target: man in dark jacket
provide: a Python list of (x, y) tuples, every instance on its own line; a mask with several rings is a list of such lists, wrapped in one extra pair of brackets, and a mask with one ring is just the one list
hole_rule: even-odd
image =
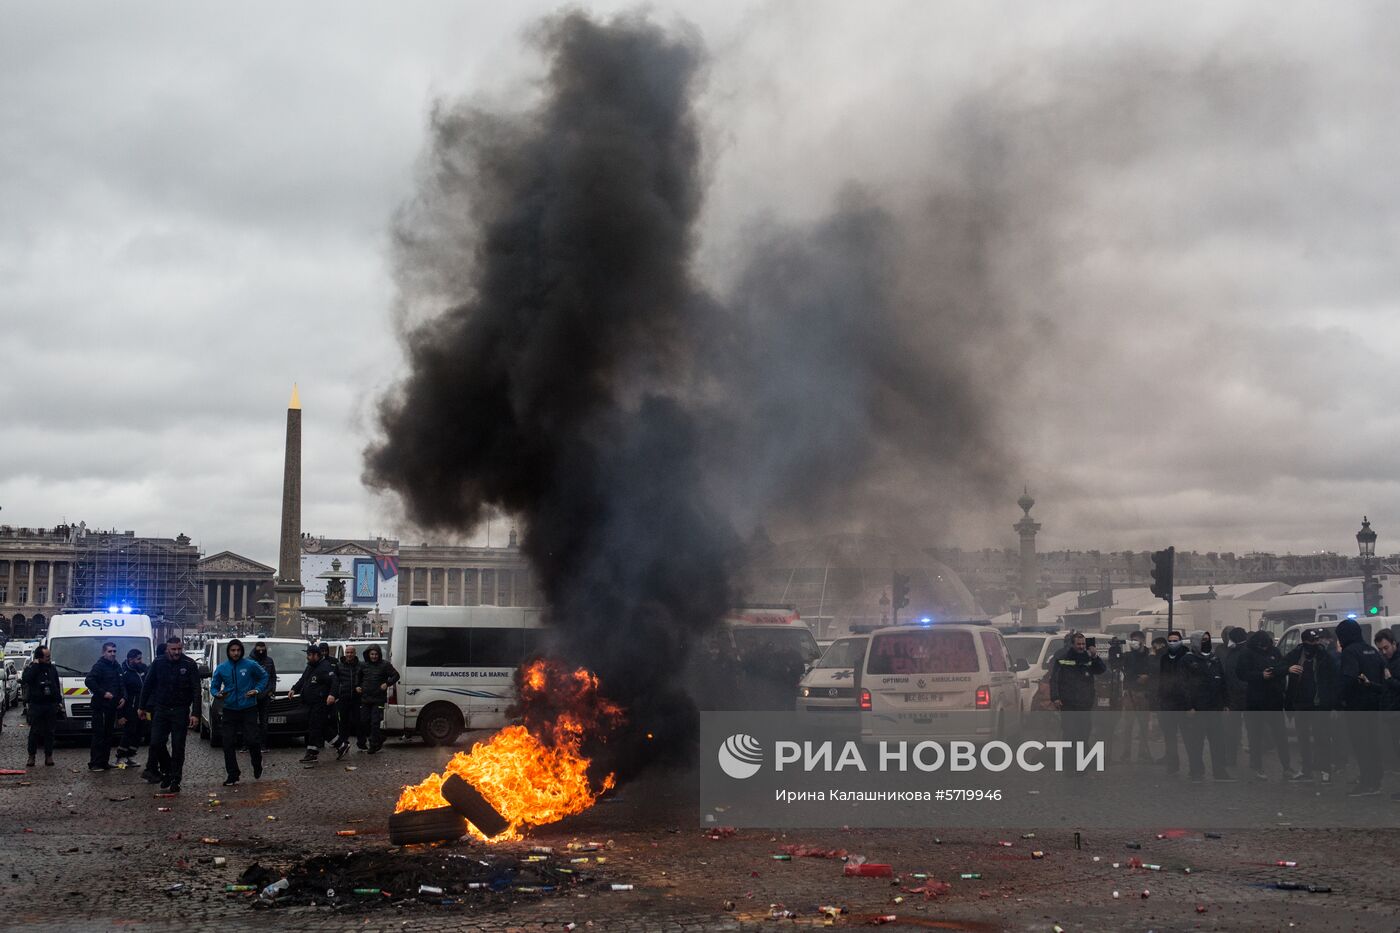
[(1268, 781), (1268, 774), (1263, 769), (1263, 755), (1266, 742), (1273, 745), (1286, 780), (1293, 775), (1287, 738), (1286, 722), (1283, 711), (1287, 668), (1269, 632), (1261, 630), (1251, 634), (1236, 666), (1236, 673), (1245, 686), (1246, 715), (1249, 746), (1249, 765), (1257, 780)]
[(142, 719), (150, 719), (152, 759), (142, 777), (153, 783), (158, 779), (162, 788), (175, 794), (180, 791), (188, 729), (198, 727), (201, 684), (197, 663), (183, 655), (182, 639), (172, 635), (166, 642), (164, 655), (155, 659), (150, 666), (142, 692), (140, 715)]
[(333, 710), (336, 719), (337, 733), (333, 743), (338, 760), (344, 757), (350, 746), (351, 738), (355, 739), (358, 747), (363, 751), (366, 747), (365, 735), (359, 731), (359, 697), (355, 692), (355, 685), (360, 665), (355, 647), (345, 645), (343, 657), (335, 663), (336, 687), (336, 701)]
[(1332, 712), (1335, 701), (1337, 669), (1321, 642), (1319, 629), (1310, 629), (1302, 632), (1300, 645), (1282, 659), (1287, 673), (1285, 708), (1292, 712), (1301, 758), (1301, 769), (1290, 780), (1300, 781), (1316, 779), (1324, 783), (1330, 783)]
[[(1381, 706), (1383, 710), (1393, 713), (1400, 710), (1400, 657), (1393, 630), (1387, 628), (1379, 631), (1374, 637), (1374, 643), (1385, 664), (1382, 687)], [(1392, 754), (1396, 757), (1400, 756), (1400, 717), (1392, 715), (1386, 717), (1388, 724), (1388, 738)]]
[(355, 692), (358, 697), (362, 724), (360, 735), (368, 740), (367, 753), (376, 754), (384, 743), (381, 726), (388, 689), (399, 682), (400, 676), (392, 664), (382, 657), (381, 649), (377, 646), (370, 646), (366, 651), (365, 661), (359, 667), (356, 673)]
[(1148, 744), (1149, 712), (1154, 704), (1150, 693), (1152, 680), (1149, 663), (1153, 659), (1146, 647), (1143, 632), (1135, 631), (1129, 636), (1127, 649), (1122, 656), (1124, 699), (1124, 736), (1120, 760), (1127, 762), (1132, 751), (1134, 731), (1136, 730), (1138, 741), (1137, 760), (1151, 763), (1153, 759)]
[(333, 666), (323, 657), (320, 645), (312, 644), (306, 648), (307, 663), (305, 670), (290, 691), (290, 696), (301, 696), (308, 709), (308, 721), (306, 741), (306, 753), (300, 761), (307, 764), (315, 764), (323, 744), (331, 707), (336, 701), (337, 686)]
[(1237, 665), (1244, 653), (1248, 633), (1243, 627), (1233, 626), (1221, 634), (1226, 643), (1219, 652), (1227, 686), (1228, 708), (1222, 715), (1222, 739), (1227, 767), (1234, 767), (1237, 763), (1240, 750), (1243, 745), (1244, 712), (1246, 705), (1244, 683), (1237, 676)]
[(277, 675), (275, 661), (268, 652), (266, 644), (260, 641), (255, 643), (250, 658), (261, 666), (268, 675), (265, 687), (259, 694), (256, 705), (258, 725), (258, 733), (264, 743), (266, 742), (267, 732), (267, 711), (269, 703), (276, 690)]
[(130, 768), (136, 765), (135, 756), (141, 737), (141, 721), (137, 712), (144, 683), (144, 676), (147, 669), (142, 660), (142, 651), (138, 648), (131, 648), (122, 666), (122, 683), (125, 706), (118, 718), (118, 724), (121, 729), (121, 737), (116, 752), (118, 768)]
[(1197, 631), (1191, 634), (1191, 652), (1187, 659), (1189, 712), (1183, 723), (1189, 759), (1191, 780), (1197, 782), (1204, 780), (1204, 749), (1209, 746), (1213, 777), (1216, 782), (1233, 781), (1227, 769), (1223, 743), (1222, 723), (1220, 717), (1228, 702), (1228, 694), (1221, 662), (1214, 654), (1212, 641), (1209, 632)]
[(33, 661), (25, 667), (21, 680), (24, 690), (29, 728), (27, 765), (33, 768), (39, 744), (43, 744), (46, 766), (54, 766), (53, 754), (57, 720), (61, 714), (63, 699), (61, 682), (57, 671), (52, 663), (49, 649), (41, 645), (34, 650)]
[(1090, 716), (1095, 704), (1095, 678), (1105, 673), (1107, 667), (1095, 648), (1088, 647), (1086, 636), (1076, 631), (1073, 636), (1069, 649), (1054, 660), (1050, 675), (1050, 699), (1055, 708), (1062, 711), (1062, 732), (1066, 741), (1087, 741), (1091, 733)]
[(107, 642), (102, 645), (101, 654), (85, 678), (85, 686), (91, 695), (91, 737), (89, 771), (100, 772), (110, 769), (111, 740), (119, 710), (126, 706), (121, 667), (117, 660), (117, 648), (115, 642)]
[(1366, 642), (1360, 626), (1354, 619), (1345, 619), (1337, 625), (1336, 631), (1341, 650), (1339, 685), (1339, 703), (1359, 768), (1359, 778), (1347, 796), (1370, 796), (1379, 794), (1383, 771), (1380, 743), (1376, 734), (1379, 717), (1366, 714), (1379, 711), (1386, 668), (1380, 653)]
[(1178, 747), (1186, 711), (1190, 709), (1190, 696), (1191, 666), (1180, 631), (1172, 631), (1167, 638), (1166, 649), (1159, 659), (1158, 688), (1158, 717), (1165, 741), (1165, 756), (1164, 761), (1168, 775), (1178, 774), (1180, 761)]

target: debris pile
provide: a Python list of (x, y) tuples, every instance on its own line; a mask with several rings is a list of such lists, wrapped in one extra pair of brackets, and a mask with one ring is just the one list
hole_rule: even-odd
[(573, 859), (539, 853), (531, 854), (469, 849), (458, 852), (442, 848), (419, 851), (397, 849), (317, 855), (282, 871), (254, 863), (226, 891), (264, 907), (359, 904), (367, 907), (409, 902), (448, 906), (503, 906), (520, 901), (576, 892), (579, 887), (594, 885), (599, 879)]

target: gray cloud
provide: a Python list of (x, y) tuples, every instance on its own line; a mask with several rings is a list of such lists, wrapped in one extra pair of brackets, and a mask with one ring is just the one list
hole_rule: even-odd
[[(842, 5), (782, 3), (689, 8), (714, 55), (703, 100), (708, 182), (699, 272), (724, 295), (737, 284), (760, 231), (806, 226), (830, 214), (851, 181), (889, 219), (905, 308), (938, 301), (957, 312), (963, 358), (1001, 415), (990, 429), (1012, 472), (1034, 484), (1049, 546), (1144, 547), (1167, 539), (1188, 547), (1349, 548), (1360, 512), (1400, 529), (1392, 399), (1397, 389), (1400, 188), (1393, 179), (1400, 129), (1389, 116), (1400, 85), (1397, 26), (1383, 5), (1225, 4), (1192, 12), (1108, 4)], [(0, 498), (4, 520), (39, 525), (65, 517), (171, 535), (183, 529), (208, 546), (273, 557), (283, 404), (291, 381), (300, 380), (307, 405), (307, 528), (330, 533), (390, 531), (391, 516), (358, 485), (366, 401), (402, 371), (390, 317), (395, 291), (385, 254), (391, 216), (410, 191), (432, 101), (439, 95), (514, 94), (532, 78), (517, 36), (546, 4), (507, 12), (440, 4), (403, 13), (322, 6), (180, 9), (19, 3), (0, 8), (0, 204), (0, 315), (6, 352), (0, 374)], [(880, 482), (907, 499), (925, 534), (963, 543), (1007, 543), (1013, 488), (997, 513), (967, 485), (924, 484), (898, 469), (902, 423), (875, 432), (892, 472)], [(979, 294), (948, 293), (948, 264), (981, 263)], [(892, 518), (858, 490), (843, 504), (856, 524)], [(815, 406), (798, 423), (822, 430)]]

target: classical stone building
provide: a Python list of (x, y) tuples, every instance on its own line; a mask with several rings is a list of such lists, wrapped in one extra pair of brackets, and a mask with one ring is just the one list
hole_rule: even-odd
[(400, 547), (399, 558), (402, 578), (398, 588), (399, 604), (408, 604), (415, 600), (424, 600), (433, 605), (482, 605), (538, 607), (543, 605), (543, 599), (534, 576), (519, 548), (516, 533), (512, 531), (506, 547), (477, 547), (421, 544)]
[(53, 529), (35, 529), (0, 526), (0, 627), (13, 637), (29, 637), (44, 629), (47, 619), (67, 605), (77, 557), (76, 538), (79, 528), (60, 524)]
[(265, 597), (274, 583), (274, 568), (229, 551), (223, 551), (200, 560), (199, 570), (203, 591), (203, 622), (239, 622), (256, 619), (259, 615), (258, 600)]
[(132, 531), (94, 530), (82, 523), (45, 529), (0, 527), (0, 624), (12, 637), (32, 637), (44, 630), (49, 617), (65, 609), (102, 607), (116, 603), (130, 605), (166, 627), (194, 626), (199, 620), (198, 548), (183, 534), (174, 538), (140, 537)]

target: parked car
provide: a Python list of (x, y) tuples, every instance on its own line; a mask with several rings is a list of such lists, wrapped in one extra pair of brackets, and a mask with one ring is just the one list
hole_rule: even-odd
[(3, 683), (0, 683), (0, 712), (17, 705), (20, 700), (20, 675), (22, 669), (14, 657), (6, 656), (0, 662), (0, 676), (3, 676)]
[[(267, 730), (269, 735), (299, 735), (305, 733), (308, 713), (301, 698), (290, 698), (286, 695), (305, 669), (307, 641), (297, 638), (259, 638), (255, 639), (241, 639), (249, 656), (255, 641), (264, 641), (277, 670), (276, 681), (267, 711)], [(230, 638), (208, 639), (198, 660), (202, 680), (200, 707), (200, 735), (217, 748), (222, 745), (221, 724), (222, 700), (211, 696), (210, 681), (213, 670), (226, 659), (226, 647)]]

